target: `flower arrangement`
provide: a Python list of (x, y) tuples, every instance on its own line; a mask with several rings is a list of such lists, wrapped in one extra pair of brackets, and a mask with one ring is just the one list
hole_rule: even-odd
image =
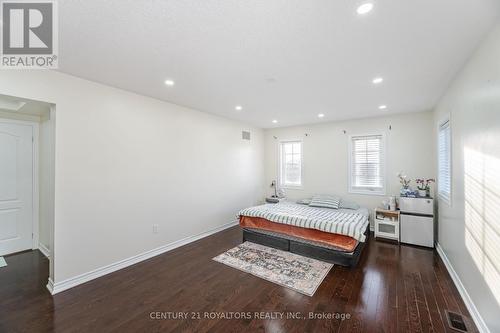
[(433, 179), (416, 179), (416, 181), (418, 188), (418, 193), (420, 197), (429, 197), (430, 191), (430, 184), (435, 182), (435, 180)]
[(407, 178), (408, 177), (401, 172), (400, 172), (396, 175), (399, 177), (401, 185), (402, 185), (404, 189), (408, 189), (410, 186), (412, 180)]
[(423, 191), (427, 191), (430, 190), (430, 184), (435, 182), (435, 179), (416, 179), (416, 182), (419, 190)]

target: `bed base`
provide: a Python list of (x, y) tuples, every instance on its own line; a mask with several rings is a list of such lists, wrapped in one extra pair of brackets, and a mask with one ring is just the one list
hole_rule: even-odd
[(361, 254), (366, 244), (369, 240), (369, 225), (365, 231), (366, 241), (359, 243), (353, 252), (345, 252), (326, 247), (320, 244), (303, 240), (283, 234), (272, 233), (272, 234), (261, 232), (257, 229), (253, 229), (243, 228), (243, 242), (247, 241), (267, 246), (312, 258), (347, 267), (354, 267), (358, 263)]

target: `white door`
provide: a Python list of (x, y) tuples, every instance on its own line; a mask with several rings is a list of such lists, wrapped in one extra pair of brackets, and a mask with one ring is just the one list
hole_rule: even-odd
[(0, 256), (29, 249), (32, 249), (33, 207), (33, 127), (30, 125), (2, 122), (0, 119)]

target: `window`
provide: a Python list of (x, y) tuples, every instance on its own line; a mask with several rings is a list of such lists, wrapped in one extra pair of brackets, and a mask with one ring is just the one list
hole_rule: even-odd
[(286, 142), (280, 142), (280, 166), (279, 173), (280, 185), (284, 187), (298, 187), (302, 186), (302, 141), (288, 141)]
[(439, 128), (438, 141), (438, 194), (440, 198), (449, 204), (451, 201), (451, 133), (450, 122), (451, 121), (447, 120), (440, 124)]
[(350, 164), (349, 191), (352, 193), (385, 195), (384, 152), (384, 135), (371, 135), (369, 136), (352, 136), (350, 140)]

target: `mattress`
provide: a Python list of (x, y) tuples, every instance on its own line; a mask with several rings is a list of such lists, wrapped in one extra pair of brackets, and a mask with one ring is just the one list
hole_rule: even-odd
[(284, 234), (317, 243), (320, 243), (336, 250), (344, 252), (353, 252), (359, 242), (353, 238), (348, 236), (325, 232), (320, 230), (310, 229), (283, 224), (273, 222), (262, 218), (256, 217), (240, 216), (240, 225), (242, 228), (263, 230), (280, 234)]
[(308, 206), (285, 201), (277, 204), (267, 204), (248, 208), (239, 212), (239, 217), (256, 217), (280, 224), (314, 230), (351, 237), (360, 242), (364, 242), (366, 238), (364, 233), (369, 223), (368, 212), (366, 209), (357, 210), (322, 208)]

